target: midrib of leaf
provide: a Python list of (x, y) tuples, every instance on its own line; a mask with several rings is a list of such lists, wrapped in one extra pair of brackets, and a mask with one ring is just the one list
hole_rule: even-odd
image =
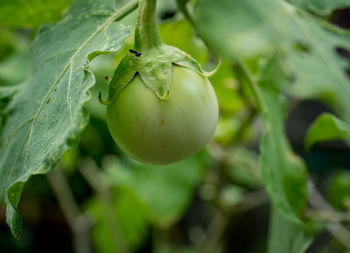
[[(48, 98), (51, 94), (54, 89), (65, 73), (79, 54), (92, 39), (97, 35), (106, 27), (112, 23), (115, 20), (119, 18), (124, 15), (124, 12), (133, 7), (132, 6), (138, 3), (134, 1), (125, 5), (121, 8), (116, 10), (114, 14), (109, 17), (97, 30), (88, 37), (76, 51), (69, 60), (58, 77), (55, 81), (45, 97), (41, 103), (36, 113), (32, 119), (32, 123), (29, 128), (23, 143), (17, 156), (8, 178), (7, 183), (11, 182), (12, 177), (18, 162), (21, 156), (25, 146), (28, 142), (32, 133), (35, 124)], [(22, 128), (23, 126), (26, 124), (22, 124)]]

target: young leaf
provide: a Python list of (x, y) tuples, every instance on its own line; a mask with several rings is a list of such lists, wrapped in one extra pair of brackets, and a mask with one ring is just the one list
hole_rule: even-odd
[(350, 136), (350, 126), (340, 119), (333, 115), (328, 113), (325, 113), (321, 115), (314, 121), (307, 134), (305, 143), (305, 147), (308, 151), (311, 146), (318, 142), (330, 140), (334, 140), (345, 139), (349, 140)]
[(88, 69), (89, 60), (98, 55), (116, 51), (120, 49), (124, 39), (129, 33), (129, 29), (114, 21), (136, 7), (136, 0), (120, 9), (115, 9), (113, 0), (98, 0), (92, 1), (76, 0), (62, 20), (53, 26), (46, 25), (41, 27), (32, 47), (33, 63), (33, 74), (25, 83), (23, 88), (14, 97), (5, 109), (6, 120), (1, 119), (0, 148), (0, 204), (6, 206), (7, 222), (14, 236), (18, 238), (21, 228), (21, 218), (17, 208), (23, 185), (32, 174), (45, 173), (52, 169), (65, 151), (75, 146), (81, 132), (87, 124), (88, 118), (87, 112), (83, 109), (83, 105), (90, 97), (88, 90), (95, 82), (94, 76)]

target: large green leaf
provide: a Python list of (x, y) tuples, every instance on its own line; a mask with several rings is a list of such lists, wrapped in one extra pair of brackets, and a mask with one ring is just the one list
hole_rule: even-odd
[(350, 92), (350, 83), (346, 71), (350, 64), (338, 52), (341, 48), (350, 50), (350, 33), (336, 28), (296, 8), (292, 5), (282, 0), (247, 0), (243, 1), (221, 0), (214, 1), (208, 0), (197, 0), (195, 15), (195, 24), (199, 33), (217, 53), (229, 59), (234, 60), (241, 57), (255, 57), (270, 51), (280, 49), (285, 52), (284, 64), (289, 73), (294, 77), (295, 81), (291, 92), (298, 97), (307, 98), (318, 98), (330, 104), (346, 122), (350, 122), (350, 100), (348, 96)]
[(135, 0), (123, 9), (115, 9), (113, 0), (98, 0), (88, 2), (83, 0), (77, 0), (60, 22), (53, 26), (46, 25), (41, 27), (32, 47), (33, 63), (33, 74), (25, 83), (24, 87), (16, 95), (5, 109), (5, 114), (0, 119), (2, 131), (0, 135), (0, 204), (6, 206), (7, 223), (10, 227), (15, 237), (19, 236), (22, 222), (20, 214), (16, 208), (20, 199), (20, 195), (24, 184), (32, 174), (45, 173), (53, 168), (64, 152), (75, 145), (81, 132), (88, 122), (87, 112), (83, 109), (83, 105), (89, 98), (89, 88), (94, 85), (95, 80), (87, 65), (97, 55), (116, 51), (121, 48), (124, 39), (129, 33), (129, 29), (118, 23), (114, 22), (122, 13), (135, 7)]
[(268, 249), (267, 253), (282, 253), (280, 252), (289, 253), (295, 253), (304, 252), (312, 242), (312, 236), (303, 224), (299, 223), (292, 222), (287, 219), (276, 210), (274, 209), (271, 213), (270, 229)]
[(28, 1), (18, 0), (0, 0), (0, 26), (11, 28), (36, 28), (41, 24), (45, 22), (50, 22), (58, 20), (66, 9), (71, 4), (72, 0), (59, 0), (55, 1), (35, 0)]
[(323, 113), (314, 121), (307, 134), (305, 144), (306, 149), (309, 149), (313, 145), (318, 142), (330, 140), (334, 140), (345, 139), (349, 141), (350, 137), (350, 126), (335, 116), (331, 114), (327, 113)]
[(303, 9), (316, 13), (320, 15), (325, 15), (330, 14), (333, 10), (348, 7), (350, 6), (350, 1), (348, 0), (287, 0), (291, 3)]
[(163, 166), (152, 166), (135, 162), (130, 168), (126, 168), (119, 165), (113, 164), (107, 172), (108, 178), (113, 184), (125, 187), (132, 190), (144, 205), (144, 212), (151, 223), (162, 228), (171, 226), (175, 222), (181, 217), (190, 203), (192, 198), (194, 189), (201, 180), (205, 166), (206, 157), (204, 153), (199, 155), (189, 158), (177, 163)]
[(293, 152), (286, 137), (284, 128), (285, 108), (285, 103), (282, 91), (287, 80), (281, 68), (277, 56), (262, 64), (259, 81), (259, 87), (264, 105), (264, 110), (262, 113), (262, 118), (265, 130), (260, 146), (261, 151), (260, 166), (262, 170), (263, 180), (274, 205), (271, 218), (270, 228), (269, 247), (268, 252), (273, 253), (277, 252), (298, 253), (304, 252), (313, 239), (306, 226), (300, 217), (306, 206), (307, 196), (306, 182), (307, 178), (306, 168), (302, 160), (297, 156)]
[(301, 215), (306, 205), (307, 195), (306, 179), (307, 175), (305, 166), (301, 159), (293, 153), (285, 133), (284, 127), (285, 111), (286, 106), (282, 91), (287, 79), (280, 65), (277, 57), (268, 60), (262, 64), (259, 81), (259, 90), (261, 93), (265, 109), (262, 113), (262, 119), (265, 131), (260, 144), (261, 152), (260, 161), (260, 165), (264, 182), (271, 198), (276, 207), (281, 213), (294, 222), (299, 223)]

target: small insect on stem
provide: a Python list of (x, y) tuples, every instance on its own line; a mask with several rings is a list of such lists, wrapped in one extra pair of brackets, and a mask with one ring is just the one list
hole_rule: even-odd
[(136, 51), (132, 49), (129, 50), (130, 53), (134, 53), (137, 57), (140, 57), (141, 56), (141, 52)]

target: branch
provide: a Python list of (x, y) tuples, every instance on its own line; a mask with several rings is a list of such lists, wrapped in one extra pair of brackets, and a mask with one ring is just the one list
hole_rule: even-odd
[(87, 158), (83, 160), (79, 169), (81, 173), (94, 190), (98, 195), (102, 202), (103, 207), (106, 217), (109, 229), (111, 232), (114, 240), (113, 240), (115, 244), (115, 248), (119, 250), (117, 252), (126, 253), (130, 252), (120, 229), (120, 226), (115, 213), (114, 210), (112, 193), (108, 186), (108, 185), (104, 178), (102, 174), (93, 160)]
[(187, 4), (188, 0), (176, 0), (177, 4), (177, 5), (179, 9), (183, 14), (185, 17), (194, 28), (194, 20), (193, 15), (189, 10)]
[(260, 112), (258, 113), (264, 113), (266, 109), (266, 107), (264, 103), (264, 101), (259, 90), (258, 85), (246, 65), (242, 61), (238, 60), (237, 61), (233, 67), (234, 72), (236, 77), (241, 84), (246, 84), (247, 86), (250, 90), (251, 91), (255, 101), (257, 110)]
[(81, 212), (78, 205), (75, 200), (68, 183), (66, 178), (64, 174), (58, 166), (53, 171), (46, 175), (48, 180), (51, 185), (60, 206), (68, 223), (69, 226), (73, 233), (75, 249), (76, 253), (87, 253), (91, 252), (90, 241), (90, 236), (89, 232), (90, 228), (90, 224), (88, 220)]
[[(316, 188), (314, 184), (311, 180), (308, 180), (308, 187), (310, 194), (309, 202), (311, 206), (318, 210), (321, 213), (323, 211), (335, 213), (335, 211), (329, 203), (325, 200), (321, 194)], [(332, 222), (328, 222), (327, 227), (328, 231), (341, 243), (349, 250), (350, 250), (350, 232), (340, 223), (336, 221), (330, 221)]]

